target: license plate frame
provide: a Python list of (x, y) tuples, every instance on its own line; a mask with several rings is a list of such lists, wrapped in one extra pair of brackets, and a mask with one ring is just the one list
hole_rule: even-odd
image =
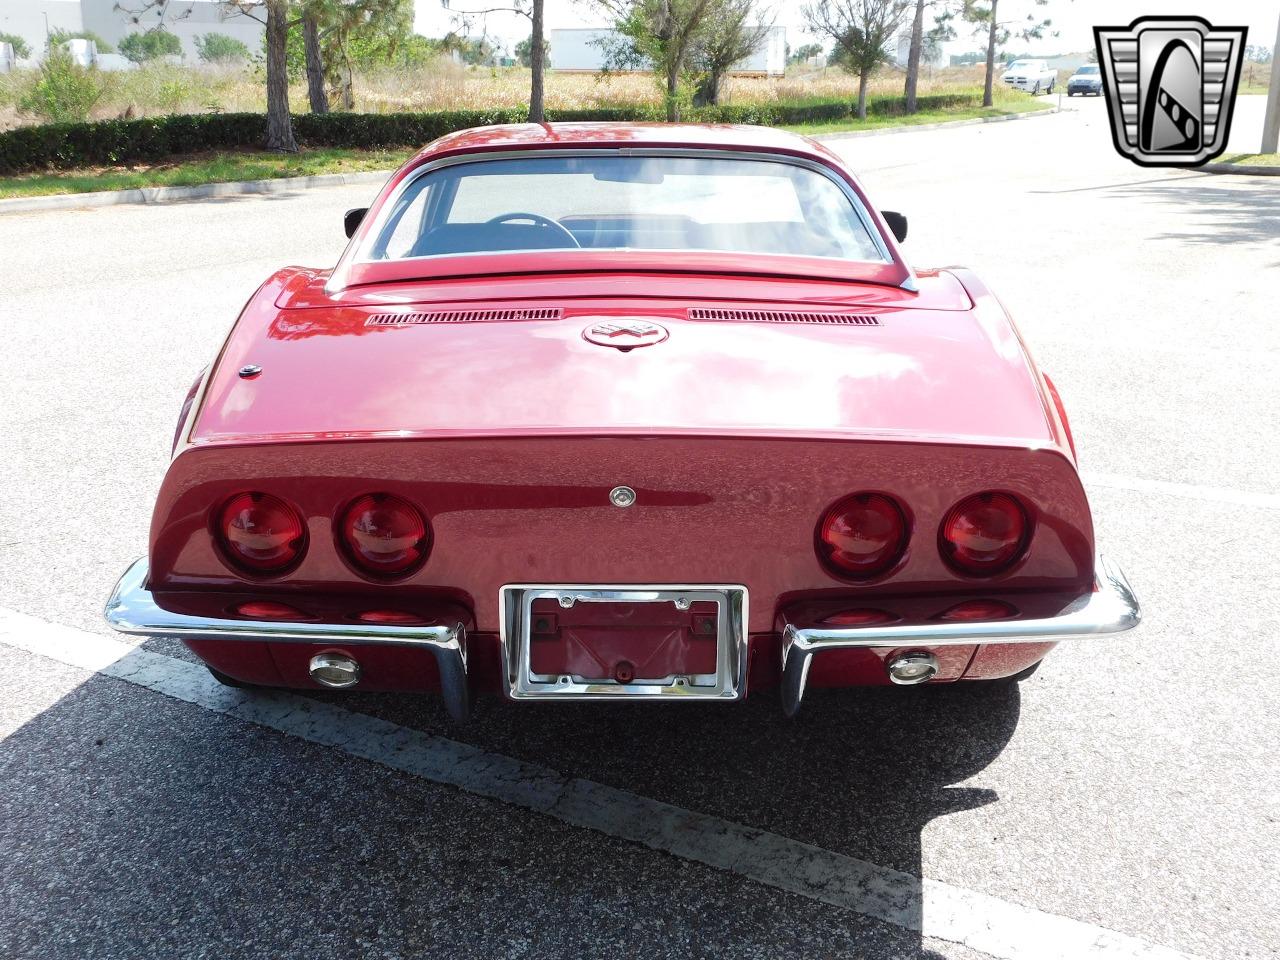
[[(729, 584), (690, 585), (510, 584), (500, 588), (500, 639), (508, 693), (512, 699), (603, 700), (739, 700), (746, 694), (748, 595), (746, 586)], [(530, 660), (532, 605), (536, 600), (554, 598), (560, 605), (597, 602), (620, 603), (671, 603), (681, 610), (680, 603), (713, 602), (717, 604), (716, 673), (676, 675), (660, 679), (624, 683), (565, 675), (540, 675), (532, 672)]]

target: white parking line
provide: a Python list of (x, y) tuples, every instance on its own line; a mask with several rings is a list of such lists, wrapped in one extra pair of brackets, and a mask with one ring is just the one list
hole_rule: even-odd
[(285, 692), (246, 692), (222, 687), (199, 665), (146, 651), (116, 640), (0, 608), (0, 644), (135, 684), (143, 688), (359, 757), (402, 772), (493, 799), (737, 874), (763, 884), (865, 915), (938, 939), (956, 943), (1004, 960), (1193, 960), (1189, 955), (1073, 919), (1042, 912), (942, 882), (926, 880), (774, 834), (708, 816), (583, 779), (568, 778), (550, 769)]
[(1167, 495), (1260, 508), (1280, 509), (1280, 494), (1265, 494), (1218, 487), (1156, 480), (1088, 471), (1080, 474), (1085, 485)]

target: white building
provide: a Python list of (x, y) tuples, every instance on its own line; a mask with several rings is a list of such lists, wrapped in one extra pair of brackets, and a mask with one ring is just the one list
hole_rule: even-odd
[[(558, 71), (579, 72), (598, 72), (603, 68), (607, 49), (620, 38), (616, 32), (606, 27), (551, 29), (549, 35), (551, 68)], [(736, 75), (780, 76), (786, 71), (786, 29), (781, 26), (770, 27), (764, 41), (753, 54), (735, 66), (731, 72)]]
[[(940, 68), (947, 64), (947, 59), (943, 54), (942, 44), (938, 43), (931, 45), (926, 41), (922, 48), (920, 64), (922, 68)], [(905, 68), (909, 61), (911, 41), (911, 30), (909, 29), (898, 35), (896, 42), (892, 47), (894, 51), (894, 60), (897, 66)]]
[(239, 39), (254, 53), (261, 49), (264, 26), (259, 20), (241, 14), (218, 0), (174, 0), (163, 7), (145, 12), (133, 23), (133, 15), (116, 6), (142, 8), (143, 3), (132, 4), (127, 0), (0, 0), (0, 32), (17, 34), (26, 41), (35, 60), (44, 54), (48, 32), (60, 30), (71, 32), (91, 31), (115, 47), (126, 35), (162, 26), (180, 39), (186, 59), (196, 61), (195, 37), (208, 33), (220, 33)]

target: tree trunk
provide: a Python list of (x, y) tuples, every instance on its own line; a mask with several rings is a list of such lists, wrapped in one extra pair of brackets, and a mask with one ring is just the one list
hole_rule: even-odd
[(1269, 89), (1264, 116), (1264, 130), (1261, 150), (1262, 154), (1274, 154), (1280, 152), (1280, 23), (1277, 27), (1277, 39), (1272, 58)]
[(354, 111), (354, 94), (353, 65), (344, 42), (343, 47), (343, 66), (341, 82), (341, 96), (343, 109), (347, 111)]
[(917, 98), (918, 80), (923, 42), (924, 10), (927, 0), (916, 0), (916, 9), (912, 29), (904, 93), (906, 102), (905, 107), (906, 113), (911, 114), (917, 112)]
[(989, 32), (984, 89), (983, 107), (993, 107), (993, 86), (998, 25), (997, 12), (998, 0), (991, 0), (991, 20)]
[(666, 117), (668, 122), (676, 122), (680, 120), (678, 99), (679, 79), (679, 64), (674, 64), (668, 67), (666, 81)]
[(354, 109), (354, 94), (353, 67), (348, 46), (349, 36), (346, 31), (338, 31), (331, 35), (331, 49), (334, 62), (331, 65), (330, 79), (333, 91), (338, 99), (342, 109), (349, 111)]
[(318, 35), (319, 31), (318, 24), (313, 14), (305, 14), (302, 21), (309, 104), (312, 113), (324, 114), (330, 110), (326, 91), (323, 65)]
[(717, 67), (711, 67), (701, 78), (696, 89), (694, 97), (694, 106), (720, 105), (723, 87), (723, 74)]
[(859, 74), (858, 101), (858, 115), (859, 119), (865, 121), (867, 118), (867, 89), (869, 81), (870, 69), (864, 67)]
[(529, 121), (535, 123), (544, 123), (544, 65), (545, 58), (544, 37), (544, 0), (533, 0), (532, 9), (531, 47), (530, 51), (531, 83)]
[(298, 150), (292, 129), (288, 98), (288, 81), (286, 60), (288, 0), (268, 0), (266, 33), (267, 47), (266, 67), (267, 79), (267, 126), (266, 149), (275, 151), (292, 153)]

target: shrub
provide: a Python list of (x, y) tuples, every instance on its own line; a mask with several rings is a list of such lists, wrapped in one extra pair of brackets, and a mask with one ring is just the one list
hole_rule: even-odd
[(165, 56), (181, 56), (182, 50), (181, 43), (177, 36), (162, 28), (156, 28), (145, 32), (129, 34), (120, 41), (120, 53), (133, 62), (140, 64), (158, 59)]
[(56, 46), (45, 58), (40, 68), (39, 78), (19, 102), (19, 108), (46, 118), (56, 124), (87, 120), (92, 108), (102, 94), (103, 88), (99, 79), (94, 73), (75, 64), (70, 55)]
[(115, 53), (115, 48), (103, 38), (94, 32), (86, 30), (78, 31), (71, 31), (56, 29), (48, 34), (48, 43), (49, 49), (55, 50), (66, 41), (74, 39), (83, 39), (93, 41), (98, 53)]
[(19, 59), (25, 59), (31, 56), (31, 50), (24, 38), (16, 34), (0, 32), (0, 43), (9, 43), (13, 48), (15, 57)]
[[(130, 120), (111, 120), (88, 123), (61, 123), (24, 127), (0, 133), (0, 175), (31, 170), (153, 161), (178, 154), (260, 146), (265, 138), (266, 116), (258, 113), (185, 114)], [(525, 121), (528, 112), (524, 106), (492, 109), (380, 114), (358, 113), (301, 114), (293, 117), (294, 134), (302, 146), (373, 149), (423, 145), (441, 136), (468, 127)], [(794, 125), (848, 119), (854, 115), (854, 103), (848, 99), (702, 107), (690, 110), (689, 121), (762, 125)], [(603, 108), (546, 110), (548, 121), (660, 121), (663, 106), (655, 103)], [(981, 103), (981, 93), (949, 93), (919, 97), (921, 110), (975, 107)], [(904, 113), (903, 97), (881, 95), (868, 99), (868, 112), (882, 117)]]
[(224, 64), (245, 61), (250, 58), (250, 50), (243, 42), (233, 37), (218, 32), (195, 36), (194, 42), (200, 61), (213, 64)]

